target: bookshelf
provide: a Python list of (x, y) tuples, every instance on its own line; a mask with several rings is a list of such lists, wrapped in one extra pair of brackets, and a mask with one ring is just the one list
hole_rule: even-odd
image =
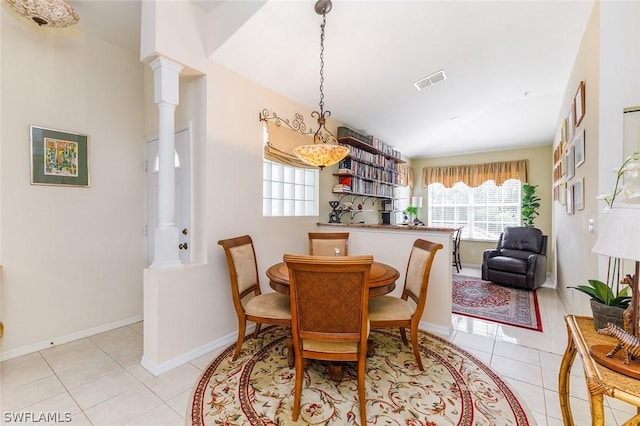
[(350, 154), (344, 159), (340, 161), (338, 171), (335, 175), (339, 181), (333, 186), (333, 193), (390, 200), (394, 198), (394, 188), (400, 185), (402, 181), (405, 161), (401, 159), (401, 153), (373, 136), (368, 136), (344, 126), (337, 129), (337, 137), (340, 144), (349, 146)]

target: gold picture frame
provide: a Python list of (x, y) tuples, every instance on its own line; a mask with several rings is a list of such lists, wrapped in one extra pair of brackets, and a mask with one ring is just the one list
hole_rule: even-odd
[(580, 125), (585, 114), (585, 86), (584, 81), (580, 81), (579, 86), (574, 97), (573, 106), (574, 104), (574, 117), (575, 123), (574, 127), (578, 127)]

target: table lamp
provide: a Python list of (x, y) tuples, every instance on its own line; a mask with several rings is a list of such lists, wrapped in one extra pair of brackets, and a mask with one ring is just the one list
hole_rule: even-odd
[[(638, 337), (639, 333), (638, 325), (639, 313), (638, 303), (640, 299), (640, 295), (638, 295), (640, 262), (640, 204), (614, 204), (605, 223), (600, 232), (592, 251), (596, 253), (615, 258), (631, 260), (635, 261), (635, 272), (631, 283), (632, 297), (630, 305), (631, 313), (631, 323), (629, 333), (632, 337)], [(640, 360), (630, 360), (630, 364), (623, 364), (623, 350), (618, 351), (615, 356), (610, 358), (605, 355), (614, 347), (607, 345), (593, 345), (590, 349), (591, 354), (597, 362), (613, 370), (633, 377), (640, 378)]]

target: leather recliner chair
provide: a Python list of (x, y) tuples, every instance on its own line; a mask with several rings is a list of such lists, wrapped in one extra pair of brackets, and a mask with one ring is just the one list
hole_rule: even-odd
[(496, 249), (485, 250), (483, 254), (482, 279), (505, 285), (524, 289), (533, 290), (541, 286), (546, 280), (546, 267), (547, 235), (542, 235), (542, 231), (536, 228), (520, 227), (506, 227), (499, 237)]

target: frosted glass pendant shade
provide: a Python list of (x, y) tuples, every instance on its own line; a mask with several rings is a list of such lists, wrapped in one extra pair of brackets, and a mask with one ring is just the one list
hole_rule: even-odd
[(79, 16), (75, 9), (62, 0), (3, 0), (18, 13), (28, 19), (32, 20), (41, 26), (45, 26), (59, 28), (67, 27), (73, 25), (79, 21)]

